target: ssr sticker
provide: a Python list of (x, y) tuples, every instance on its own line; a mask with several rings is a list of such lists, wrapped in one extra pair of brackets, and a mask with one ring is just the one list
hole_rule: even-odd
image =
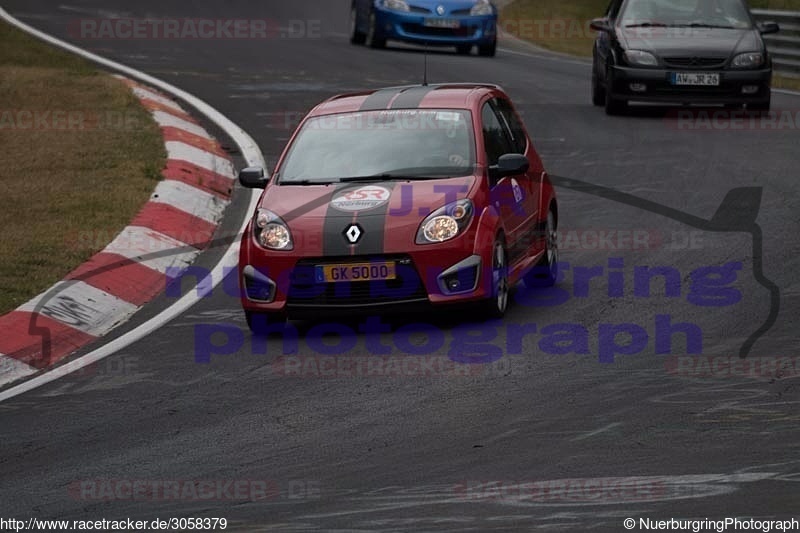
[(332, 207), (341, 211), (350, 212), (364, 211), (377, 208), (385, 204), (390, 199), (391, 191), (385, 187), (373, 185), (367, 185), (355, 189), (351, 189), (337, 194), (331, 201)]

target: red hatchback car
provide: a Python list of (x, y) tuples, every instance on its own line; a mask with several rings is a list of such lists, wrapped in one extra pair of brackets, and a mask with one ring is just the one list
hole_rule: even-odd
[(263, 317), (278, 319), (326, 310), (379, 310), (479, 302), (488, 316), (501, 317), (507, 309), (510, 286), (523, 279), (527, 286), (548, 286), (556, 282), (558, 210), (555, 191), (521, 121), (505, 92), (499, 86), (478, 84), (445, 84), (390, 88), (333, 97), (317, 106), (304, 118), (285, 149), (271, 178), (260, 167), (241, 170), (240, 181), (245, 187), (265, 189), (242, 239), (239, 268), (243, 307), (253, 330)]

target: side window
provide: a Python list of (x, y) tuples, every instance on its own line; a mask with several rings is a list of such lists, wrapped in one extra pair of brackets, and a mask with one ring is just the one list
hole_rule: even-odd
[(488, 102), (483, 106), (481, 115), (485, 148), (489, 165), (497, 164), (500, 156), (512, 152), (512, 149), (503, 126), (500, 120)]
[(509, 101), (502, 99), (495, 99), (494, 102), (496, 109), (505, 123), (510, 134), (513, 151), (520, 154), (525, 154), (527, 147), (527, 137), (523, 126), (518, 116), (512, 107)]

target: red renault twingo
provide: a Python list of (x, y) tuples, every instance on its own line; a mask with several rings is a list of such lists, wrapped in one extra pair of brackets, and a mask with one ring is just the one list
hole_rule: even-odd
[(419, 305), (437, 306), (478, 302), (489, 316), (501, 317), (509, 304), (509, 288), (521, 279), (529, 286), (550, 286), (556, 281), (558, 208), (555, 191), (522, 123), (505, 92), (497, 86), (478, 84), (444, 84), (391, 88), (333, 97), (314, 108), (297, 128), (270, 178), (261, 168), (247, 168), (240, 172), (240, 181), (245, 187), (265, 189), (242, 239), (239, 267), (243, 306), (251, 328), (266, 315), (271, 321), (322, 310), (409, 309)]

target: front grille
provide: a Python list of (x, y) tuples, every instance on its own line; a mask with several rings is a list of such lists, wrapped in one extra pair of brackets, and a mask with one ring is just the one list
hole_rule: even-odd
[[(298, 262), (291, 276), (287, 301), (287, 305), (294, 307), (341, 307), (388, 304), (398, 304), (427, 300), (427, 294), (424, 285), (409, 256), (384, 256), (368, 258), (361, 257), (331, 258), (304, 260)], [(377, 261), (395, 261), (397, 278), (393, 280), (383, 281), (359, 281), (328, 283), (315, 281), (316, 266), (326, 264), (374, 262)]]
[(670, 57), (662, 59), (667, 67), (691, 69), (712, 69), (723, 68), (727, 59), (723, 57)]
[(415, 6), (409, 6), (409, 11), (413, 13), (417, 13), (430, 14), (431, 12), (432, 11), (428, 9), (423, 7)]
[(477, 30), (476, 28), (465, 26), (458, 28), (450, 28), (428, 27), (422, 24), (414, 23), (405, 23), (403, 26), (404, 31), (410, 34), (422, 35), (436, 37), (470, 37), (474, 35)]
[(471, 8), (467, 8), (465, 9), (461, 9), (453, 10), (451, 14), (454, 16), (467, 16), (471, 15)]

